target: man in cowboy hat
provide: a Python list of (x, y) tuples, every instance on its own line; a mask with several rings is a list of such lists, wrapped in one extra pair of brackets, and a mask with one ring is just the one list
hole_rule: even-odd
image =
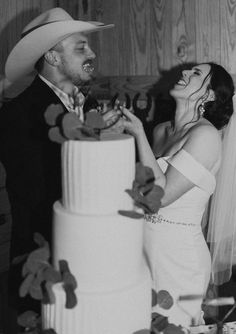
[[(83, 118), (82, 111), (83, 95), (78, 92), (78, 88), (91, 79), (93, 71), (93, 62), (95, 55), (88, 44), (87, 33), (102, 30), (113, 26), (95, 22), (89, 22), (74, 20), (67, 12), (60, 8), (53, 8), (41, 14), (28, 24), (23, 31), (21, 39), (12, 50), (7, 60), (5, 70), (7, 79), (14, 82), (36, 70), (38, 74), (31, 85), (21, 94), (2, 106), (0, 113), (0, 156), (7, 172), (7, 184), (12, 210), (13, 223), (12, 244), (12, 257), (28, 252), (36, 246), (33, 241), (33, 232), (40, 232), (50, 241), (51, 232), (52, 208), (53, 202), (61, 197), (60, 145), (52, 142), (48, 139), (48, 127), (44, 119), (44, 112), (50, 104), (61, 104), (66, 111), (78, 113)], [(76, 92), (79, 97), (79, 106), (75, 105), (74, 95)], [(18, 278), (14, 275), (14, 281), (19, 284)]]

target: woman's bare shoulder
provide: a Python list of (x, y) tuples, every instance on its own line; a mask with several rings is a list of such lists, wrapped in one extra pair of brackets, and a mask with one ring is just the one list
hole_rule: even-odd
[(190, 131), (189, 132), (189, 137), (199, 141), (201, 140), (203, 142), (205, 141), (207, 145), (208, 140), (212, 141), (217, 144), (221, 143), (221, 135), (220, 131), (215, 128), (214, 126), (209, 123), (201, 123), (196, 126), (192, 127)]
[(204, 123), (194, 127), (189, 131), (188, 138), (185, 143), (183, 148), (195, 157), (195, 159), (202, 163), (206, 168), (211, 169), (214, 164), (219, 158), (221, 154), (222, 146), (222, 142), (220, 133), (214, 126)]

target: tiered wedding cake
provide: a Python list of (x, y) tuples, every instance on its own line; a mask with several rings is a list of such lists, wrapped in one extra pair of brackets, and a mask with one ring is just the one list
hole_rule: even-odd
[(119, 214), (117, 210), (133, 210), (133, 201), (125, 191), (125, 189), (131, 189), (135, 174), (135, 150), (133, 137), (126, 135), (115, 135), (111, 138), (95, 141), (66, 141), (62, 146), (62, 182), (63, 186), (62, 203), (58, 201), (54, 204), (53, 251), (53, 261), (56, 268), (60, 259), (67, 260), (72, 273), (76, 278), (78, 286), (76, 292), (78, 303), (74, 309), (65, 309), (65, 293), (60, 284), (56, 284), (53, 288), (56, 296), (55, 304), (43, 306), (43, 329), (52, 328), (59, 334), (131, 334), (150, 327), (151, 313), (151, 286), (149, 273), (143, 254), (143, 220), (128, 218)]

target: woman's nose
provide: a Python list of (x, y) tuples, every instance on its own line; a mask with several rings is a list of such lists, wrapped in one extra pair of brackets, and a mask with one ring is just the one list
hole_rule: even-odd
[(182, 73), (183, 77), (184, 77), (188, 76), (189, 70), (183, 70)]

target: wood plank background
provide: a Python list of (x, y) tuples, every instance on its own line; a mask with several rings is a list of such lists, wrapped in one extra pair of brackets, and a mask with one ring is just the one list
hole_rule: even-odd
[[(23, 90), (29, 83), (29, 78), (24, 78), (16, 85), (12, 85), (4, 78), (4, 68), (7, 56), (20, 37), (21, 31), (30, 20), (40, 13), (50, 8), (58, 6), (63, 8), (70, 13), (72, 17), (87, 20), (94, 20), (115, 24), (115, 28), (89, 35), (90, 43), (97, 56), (95, 64), (97, 80), (92, 84), (92, 91), (99, 99), (106, 99), (119, 92), (119, 98), (124, 98), (124, 92), (128, 93), (132, 99), (137, 92), (141, 93), (139, 100), (146, 100), (145, 94), (150, 88), (158, 99), (168, 91), (178, 77), (183, 64), (188, 64), (214, 61), (223, 65), (231, 74), (236, 82), (236, 0), (0, 0), (0, 105), (4, 98), (11, 98)], [(158, 100), (158, 109), (163, 109), (162, 103)], [(159, 113), (163, 110), (156, 110), (155, 114)], [(168, 111), (163, 117), (169, 117)], [(161, 115), (159, 122), (163, 120)]]
[(115, 23), (114, 29), (91, 35), (92, 43), (97, 55), (98, 72), (102, 75), (109, 76), (128, 76), (145, 75), (159, 76), (162, 71), (186, 62), (198, 62), (215, 61), (224, 65), (234, 76), (236, 72), (236, 0), (97, 0), (0, 0), (0, 74), (4, 75), (4, 65), (8, 54), (19, 38), (22, 29), (31, 19), (44, 10), (55, 6), (59, 6), (65, 9), (75, 18), (94, 20), (99, 20), (106, 23)]
[[(223, 65), (232, 75), (236, 83), (236, 0), (0, 0), (0, 79), (4, 79), (4, 68), (7, 56), (20, 37), (22, 29), (30, 20), (43, 11), (56, 6), (60, 6), (69, 12), (73, 17), (88, 20), (97, 20), (106, 23), (114, 23), (116, 28), (89, 35), (91, 45), (97, 56), (96, 61), (97, 77), (103, 84), (102, 92), (106, 85), (113, 88), (112, 93), (123, 90), (144, 92), (156, 82), (156, 90), (168, 90), (177, 77), (183, 64), (188, 63), (214, 61)], [(10, 84), (4, 80), (0, 80), (0, 100), (2, 91), (5, 90), (5, 96), (13, 96), (29, 82), (24, 80), (16, 89), (6, 91)], [(114, 79), (105, 82), (104, 76)]]

